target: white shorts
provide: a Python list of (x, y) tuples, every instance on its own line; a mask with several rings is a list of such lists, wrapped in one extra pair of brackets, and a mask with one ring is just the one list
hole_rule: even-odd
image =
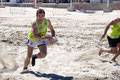
[(32, 42), (29, 40), (28, 39), (27, 45), (31, 47), (41, 46), (42, 45), (46, 45), (47, 44), (47, 40), (42, 40), (37, 42), (36, 40), (36, 42)]

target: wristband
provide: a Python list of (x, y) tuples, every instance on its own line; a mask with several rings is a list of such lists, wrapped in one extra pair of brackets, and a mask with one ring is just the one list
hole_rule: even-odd
[(55, 41), (58, 39), (56, 37), (52, 37), (54, 40)]
[(56, 39), (56, 37), (51, 37), (54, 39)]

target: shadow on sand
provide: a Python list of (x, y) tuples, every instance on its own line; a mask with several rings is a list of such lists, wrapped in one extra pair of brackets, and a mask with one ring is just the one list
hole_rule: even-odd
[(30, 74), (34, 74), (36, 77), (40, 77), (49, 78), (51, 80), (72, 80), (74, 78), (72, 77), (66, 77), (59, 75), (51, 73), (49, 74), (37, 72), (36, 73), (32, 71), (29, 71)]
[(107, 60), (99, 60), (104, 63), (108, 62), (109, 63), (114, 65), (112, 66), (120, 66), (120, 65), (117, 61), (115, 62)]

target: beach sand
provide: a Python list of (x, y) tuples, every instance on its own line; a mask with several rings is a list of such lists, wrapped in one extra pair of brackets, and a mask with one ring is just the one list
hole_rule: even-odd
[[(56, 32), (56, 36), (58, 41), (56, 43), (48, 45), (48, 52), (47, 56), (43, 59), (38, 59), (36, 60), (36, 64), (33, 68), (30, 63), (29, 68), (30, 72), (26, 74), (20, 74), (23, 68), (24, 62), (27, 52), (27, 48), (26, 44), (27, 40), (27, 35), (31, 29), (31, 21), (35, 18), (37, 9), (32, 8), (18, 7), (7, 7), (5, 8), (0, 8), (0, 80), (119, 80), (120, 78), (120, 57), (117, 58), (117, 60), (118, 64), (112, 63), (110, 61), (113, 56), (112, 54), (104, 53), (100, 56), (98, 54), (99, 48), (104, 47), (109, 48), (109, 46), (106, 38), (101, 41), (102, 42), (99, 41), (100, 37), (104, 32), (104, 30), (107, 24), (111, 21), (119, 17), (120, 17), (120, 10), (114, 10), (113, 12), (105, 13), (101, 10), (102, 11), (94, 11), (94, 13), (85, 13), (80, 11), (70, 12), (66, 10), (68, 9), (53, 8), (39, 7), (45, 10), (46, 14), (46, 18), (50, 19), (54, 28)], [(39, 51), (36, 46), (33, 54), (35, 54), (39, 52)], [(47, 35), (51, 35), (49, 29)]]

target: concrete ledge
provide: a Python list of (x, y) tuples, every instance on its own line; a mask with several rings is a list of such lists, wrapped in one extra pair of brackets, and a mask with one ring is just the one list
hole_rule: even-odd
[[(54, 3), (38, 3), (40, 4), (36, 4), (37, 7), (48, 7), (61, 8), (66, 8), (70, 6), (70, 4), (68, 3), (62, 3), (58, 4)], [(34, 3), (2, 3), (5, 7), (6, 6), (19, 7), (17, 6), (24, 7), (35, 7), (35, 5)], [(1, 3), (0, 3), (0, 4), (1, 4)]]
[[(116, 10), (116, 6), (118, 5), (118, 9), (120, 9), (120, 2), (119, 4), (117, 3), (110, 3), (108, 8), (107, 7), (107, 3), (76, 3), (78, 4), (74, 3), (73, 4), (71, 8), (78, 9), (89, 9), (98, 10), (102, 10), (107, 8), (107, 9)], [(70, 8), (70, 3), (62, 3), (58, 4), (54, 3), (41, 3), (37, 4), (37, 7), (48, 7), (61, 8)], [(33, 3), (2, 3), (4, 6), (20, 7), (35, 7), (35, 4)], [(0, 4), (1, 5), (1, 2)]]
[[(113, 10), (120, 9), (120, 4), (116, 3), (110, 3), (108, 8), (107, 6), (107, 3), (83, 3), (79, 4), (73, 4), (73, 6), (71, 7), (80, 9), (84, 8), (89, 9), (98, 10), (109, 9)], [(118, 5), (118, 8), (115, 7)]]

